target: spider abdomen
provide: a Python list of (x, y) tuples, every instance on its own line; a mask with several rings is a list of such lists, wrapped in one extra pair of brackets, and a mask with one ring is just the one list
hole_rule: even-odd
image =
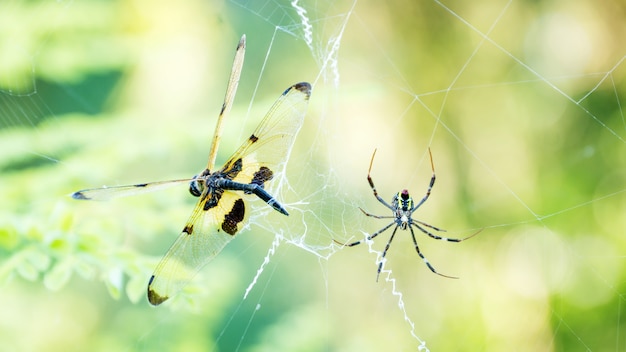
[(395, 195), (394, 196), (392, 200), (392, 207), (394, 207), (400, 209), (405, 212), (408, 211), (413, 208), (413, 200), (410, 196), (408, 192), (409, 191), (405, 189), (400, 192), (399, 192)]

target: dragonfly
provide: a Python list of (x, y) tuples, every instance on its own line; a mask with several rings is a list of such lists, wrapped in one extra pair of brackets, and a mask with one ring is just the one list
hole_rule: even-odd
[(246, 199), (255, 195), (281, 214), (289, 215), (284, 206), (266, 190), (266, 185), (278, 175), (283, 174), (296, 136), (303, 123), (311, 93), (311, 85), (305, 81), (288, 87), (273, 105), (254, 131), (225, 163), (220, 169), (214, 169), (222, 127), (222, 122), (231, 109), (241, 73), (245, 51), (245, 34), (238, 43), (224, 101), (217, 121), (206, 168), (193, 178), (137, 184), (133, 185), (95, 188), (78, 191), (72, 194), (73, 199), (86, 200), (102, 200), (145, 193), (181, 184), (189, 184), (189, 193), (199, 198), (181, 233), (158, 264), (148, 283), (147, 292), (148, 301), (153, 305), (159, 305), (183, 289), (201, 269), (220, 253), (223, 249), (245, 225), (249, 209)]

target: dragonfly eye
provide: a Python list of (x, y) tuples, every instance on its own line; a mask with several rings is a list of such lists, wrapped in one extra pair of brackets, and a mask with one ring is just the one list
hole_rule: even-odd
[(204, 189), (204, 183), (200, 180), (197, 179), (199, 175), (195, 175), (190, 183), (189, 190), (189, 191), (192, 195), (196, 197), (200, 197)]

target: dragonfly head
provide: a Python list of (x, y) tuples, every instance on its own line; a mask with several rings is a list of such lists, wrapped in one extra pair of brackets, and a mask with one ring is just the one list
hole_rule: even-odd
[(205, 169), (202, 173), (195, 175), (190, 182), (189, 191), (192, 195), (196, 197), (200, 197), (204, 191), (205, 187), (205, 182), (207, 178), (212, 173), (207, 169)]

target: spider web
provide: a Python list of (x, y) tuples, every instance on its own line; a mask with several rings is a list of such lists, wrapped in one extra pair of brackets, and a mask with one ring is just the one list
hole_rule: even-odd
[[(3, 148), (0, 194), (12, 204), (2, 219), (2, 244), (15, 236), (37, 239), (7, 251), (1, 273), (5, 275), (10, 263), (42, 263), (35, 254), (41, 247), (52, 248), (54, 261), (43, 269), (41, 294), (24, 294), (24, 284), (12, 279), (1, 296), (9, 307), (34, 306), (47, 321), (61, 315), (67, 317), (48, 333), (40, 326), (37, 340), (103, 349), (148, 350), (300, 350), (416, 350), (508, 350), (512, 344), (521, 350), (625, 350), (626, 344), (624, 310), (625, 190), (624, 48), (626, 7), (619, 1), (540, 2), (488, 1), (469, 3), (428, 0), (389, 4), (359, 1), (228, 1), (217, 5), (190, 0), (173, 9), (167, 3), (29, 2), (14, 0), (0, 5), (0, 47), (5, 54), (0, 61), (0, 120)], [(275, 98), (290, 84), (308, 80), (313, 86), (309, 112), (291, 153), (287, 170), (270, 188), (291, 214), (284, 218), (257, 200), (248, 226), (169, 306), (152, 309), (141, 299), (148, 276), (190, 213), (193, 200), (181, 189), (101, 204), (76, 204), (62, 196), (80, 188), (182, 178), (198, 173), (204, 163), (236, 41), (245, 32), (249, 46), (236, 103), (226, 122), (217, 164), (221, 164), (258, 123)], [(483, 228), (478, 236), (460, 244), (437, 241), (416, 233), (421, 250), (438, 272), (460, 277), (457, 281), (434, 276), (415, 253), (409, 233), (398, 229), (377, 284), (376, 269), (391, 231), (359, 246), (344, 248), (333, 243), (362, 240), (388, 223), (362, 215), (359, 207), (375, 215), (391, 215), (374, 197), (366, 179), (371, 154), (377, 148), (371, 175), (384, 200), (406, 187), (417, 200), (424, 196), (430, 179), (429, 147), (432, 151), (437, 179), (432, 195), (413, 217), (447, 230), (446, 237), (463, 238)], [(17, 329), (29, 326), (19, 313), (8, 311), (0, 324)], [(92, 281), (102, 280), (118, 301), (114, 302)], [(40, 302), (53, 287), (55, 310)], [(64, 280), (68, 267), (88, 278)], [(67, 229), (75, 237), (57, 248)], [(37, 348), (16, 337), (13, 346)], [(67, 249), (84, 247), (86, 237), (93, 252)], [(23, 278), (31, 271), (14, 264)]]

